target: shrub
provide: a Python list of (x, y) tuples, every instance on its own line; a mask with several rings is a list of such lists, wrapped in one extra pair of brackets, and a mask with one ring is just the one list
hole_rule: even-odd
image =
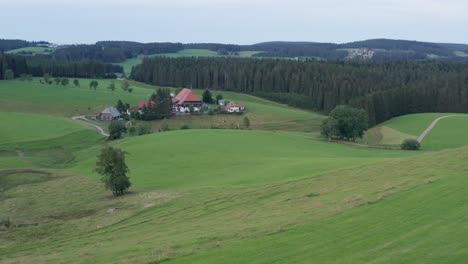
[(2, 226), (6, 228), (10, 228), (11, 226), (11, 222), (9, 217), (5, 217), (7, 218), (0, 219), (0, 226)]
[(167, 119), (164, 119), (161, 123), (160, 131), (168, 131), (170, 130), (169, 125)]
[(420, 148), (420, 143), (415, 139), (406, 139), (402, 142), (401, 146), (401, 149), (404, 150), (419, 150)]
[(136, 130), (135, 126), (132, 126), (128, 128), (128, 131), (129, 135), (133, 135), (132, 136), (136, 134)]
[(249, 128), (250, 126), (250, 121), (248, 117), (246, 115), (243, 120), (243, 123), (245, 128)]
[(183, 124), (185, 125), (182, 125), (180, 129), (183, 130), (190, 129), (190, 128), (187, 124)]
[(124, 133), (126, 132), (126, 128), (123, 122), (117, 121), (112, 121), (109, 126), (109, 138), (107, 139), (112, 140), (119, 139), (122, 137), (122, 133)]
[(152, 133), (152, 128), (150, 124), (141, 123), (137, 125), (137, 134), (139, 135), (143, 135)]

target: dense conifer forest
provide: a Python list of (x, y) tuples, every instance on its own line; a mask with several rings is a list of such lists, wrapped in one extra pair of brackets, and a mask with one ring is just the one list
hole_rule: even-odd
[(52, 76), (67, 77), (98, 78), (112, 78), (116, 77), (115, 73), (120, 73), (124, 71), (121, 66), (91, 60), (75, 61), (60, 61), (51, 59), (47, 56), (23, 56), (3, 54), (0, 53), (0, 80), (7, 79), (8, 72), (12, 72), (12, 77), (18, 77), (23, 74), (30, 74), (34, 76), (42, 76), (46, 73)]
[(234, 91), (252, 94), (294, 106), (325, 112), (332, 110), (336, 105), (348, 104), (362, 108), (368, 112), (371, 124), (375, 124), (399, 115), (422, 112), (468, 112), (468, 65), (464, 63), (453, 63), (429, 61), (351, 62), (339, 61), (334, 62), (312, 61), (274, 60), (270, 59), (258, 60), (234, 58), (152, 58), (143, 60), (142, 64), (134, 68), (131, 77), (135, 80), (156, 85)]

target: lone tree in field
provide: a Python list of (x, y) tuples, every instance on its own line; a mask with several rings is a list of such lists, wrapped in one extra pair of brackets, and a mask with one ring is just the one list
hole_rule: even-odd
[(213, 103), (212, 93), (207, 89), (203, 92), (202, 97), (202, 101), (205, 103), (209, 104)]
[(402, 142), (401, 146), (401, 149), (404, 150), (419, 150), (420, 148), (420, 143), (415, 139), (406, 139)]
[(107, 88), (113, 92), (115, 91), (116, 87), (114, 82), (111, 82)]
[(336, 106), (330, 113), (328, 118), (322, 122), (322, 134), (330, 139), (334, 138), (338, 138), (342, 140), (348, 140), (355, 141), (356, 137), (361, 139), (368, 127), (368, 115), (363, 109), (359, 109), (344, 105)]
[(126, 190), (128, 190), (131, 185), (131, 183), (127, 174), (129, 170), (125, 162), (125, 158), (126, 152), (122, 151), (123, 150), (113, 148), (109, 146), (107, 146), (102, 149), (100, 154), (98, 155), (98, 159), (96, 163), (96, 171), (103, 176), (101, 179), (104, 183), (107, 190), (111, 190), (114, 196), (119, 196), (125, 194)]
[(97, 88), (99, 84), (96, 80), (94, 80), (90, 82), (89, 85), (90, 89), (94, 89), (96, 91)]
[(63, 86), (68, 86), (69, 82), (69, 79), (67, 78), (62, 78), (61, 83)]
[(123, 133), (125, 133), (127, 129), (123, 123), (124, 122), (114, 120), (114, 121), (111, 122), (109, 126), (109, 135), (108, 139), (111, 140), (121, 139)]
[(78, 79), (74, 79), (73, 83), (75, 87), (80, 87), (80, 84)]
[(122, 90), (124, 91), (128, 91), (130, 86), (129, 82), (127, 81), (123, 81), (121, 85)]

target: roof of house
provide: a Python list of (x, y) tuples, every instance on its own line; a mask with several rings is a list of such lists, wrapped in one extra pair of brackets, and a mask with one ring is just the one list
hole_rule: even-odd
[(234, 102), (229, 102), (226, 106), (226, 108), (237, 107), (241, 108), (245, 108), (245, 105), (243, 104), (238, 103), (240, 104), (238, 104)]
[(149, 107), (150, 105), (153, 106), (155, 105), (155, 102), (153, 101), (140, 101), (138, 104), (138, 109), (141, 109), (145, 107)]
[(120, 116), (120, 112), (114, 107), (108, 107), (102, 111), (101, 114), (111, 114), (113, 118), (114, 117), (118, 117)]
[(172, 100), (172, 102), (176, 104), (182, 104), (185, 102), (201, 102), (201, 101), (195, 93), (191, 90), (187, 88), (183, 88)]

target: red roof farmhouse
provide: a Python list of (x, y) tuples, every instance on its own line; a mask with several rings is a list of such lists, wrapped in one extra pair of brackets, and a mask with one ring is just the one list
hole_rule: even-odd
[(140, 101), (138, 104), (138, 109), (140, 110), (144, 108), (144, 107), (155, 106), (155, 102), (153, 101)]
[(190, 106), (195, 107), (200, 107), (202, 106), (202, 102), (195, 93), (191, 90), (187, 88), (183, 88), (172, 100), (172, 103), (177, 106), (188, 107)]

